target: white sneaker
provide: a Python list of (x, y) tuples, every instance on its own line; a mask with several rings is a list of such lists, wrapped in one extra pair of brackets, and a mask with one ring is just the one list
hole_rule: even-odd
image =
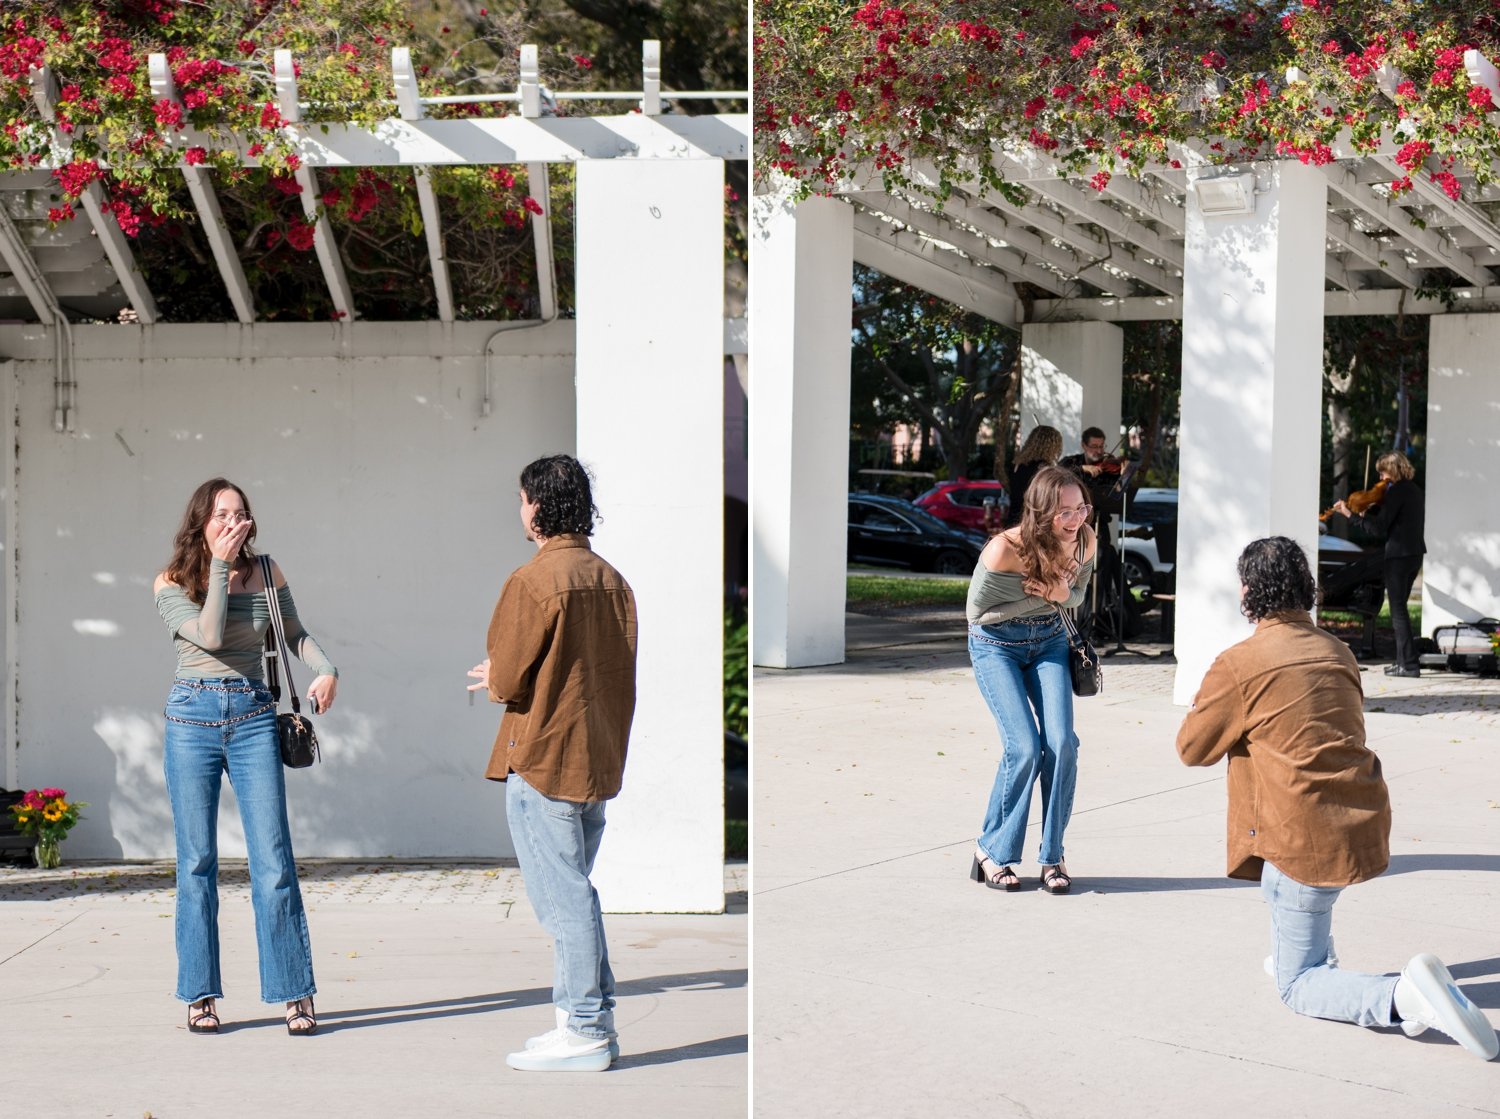
[[(1329, 936), (1328, 949), (1325, 961), (1326, 966), (1333, 968), (1338, 968), (1338, 958), (1335, 950), (1333, 937)], [(1263, 963), (1263, 968), (1267, 975), (1275, 979), (1275, 971), (1273, 957), (1268, 954)]]
[[(567, 1033), (568, 1011), (560, 1007), (554, 1007), (556, 1024), (553, 1030), (527, 1039), (524, 1045), (525, 1050), (532, 1050), (550, 1044)], [(608, 1029), (609, 1034), (608, 1043), (611, 1063), (619, 1059), (620, 1052), (616, 1033), (612, 1027), (612, 1013), (608, 1018), (610, 1025)]]
[(511, 1068), (524, 1071), (557, 1071), (594, 1072), (607, 1070), (611, 1063), (610, 1038), (590, 1038), (565, 1028), (562, 1033), (543, 1044), (507, 1055), (506, 1062)]
[(1485, 1014), (1460, 991), (1446, 967), (1434, 955), (1423, 953), (1412, 957), (1397, 982), (1393, 997), (1394, 1009), (1401, 1018), (1403, 1031), (1409, 1036), (1416, 1036), (1428, 1028), (1438, 1029), (1486, 1061), (1494, 1059), (1500, 1052), (1500, 1040)]

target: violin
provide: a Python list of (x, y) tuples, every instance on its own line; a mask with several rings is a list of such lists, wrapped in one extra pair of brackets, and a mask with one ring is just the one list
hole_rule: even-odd
[[(1351, 493), (1344, 502), (1353, 515), (1361, 515), (1382, 502), (1389, 484), (1383, 477), (1368, 489)], [(1320, 521), (1324, 521), (1337, 510), (1331, 507), (1318, 516)]]

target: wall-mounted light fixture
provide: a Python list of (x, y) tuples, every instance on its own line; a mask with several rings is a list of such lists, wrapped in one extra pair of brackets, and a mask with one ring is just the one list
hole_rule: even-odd
[(1239, 173), (1200, 178), (1193, 181), (1193, 188), (1197, 196), (1200, 211), (1207, 216), (1226, 216), (1252, 214), (1255, 209), (1255, 186), (1253, 173)]

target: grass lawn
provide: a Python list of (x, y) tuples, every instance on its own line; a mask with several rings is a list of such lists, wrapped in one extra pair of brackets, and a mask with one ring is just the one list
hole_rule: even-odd
[[(1318, 621), (1323, 622), (1363, 624), (1364, 615), (1354, 612), (1335, 609), (1318, 611)], [(1407, 605), (1413, 634), (1421, 635), (1421, 601), (1417, 600)], [(1392, 624), (1388, 600), (1382, 604), (1382, 609), (1376, 620), (1376, 628), (1391, 630)]]
[(847, 576), (846, 595), (846, 606), (851, 609), (861, 606), (877, 605), (890, 607), (926, 605), (944, 606), (949, 605), (964, 606), (969, 586), (967, 580), (908, 578), (861, 574)]

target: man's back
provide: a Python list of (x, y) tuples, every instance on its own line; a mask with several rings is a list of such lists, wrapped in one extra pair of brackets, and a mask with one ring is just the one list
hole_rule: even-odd
[(513, 770), (545, 796), (572, 801), (603, 801), (619, 793), (634, 707), (637, 628), (634, 596), (623, 576), (590, 549), (587, 536), (570, 534), (548, 539), (535, 557), (508, 578), (492, 618), (488, 636), (491, 697), (508, 705), (485, 776), (502, 781)]

